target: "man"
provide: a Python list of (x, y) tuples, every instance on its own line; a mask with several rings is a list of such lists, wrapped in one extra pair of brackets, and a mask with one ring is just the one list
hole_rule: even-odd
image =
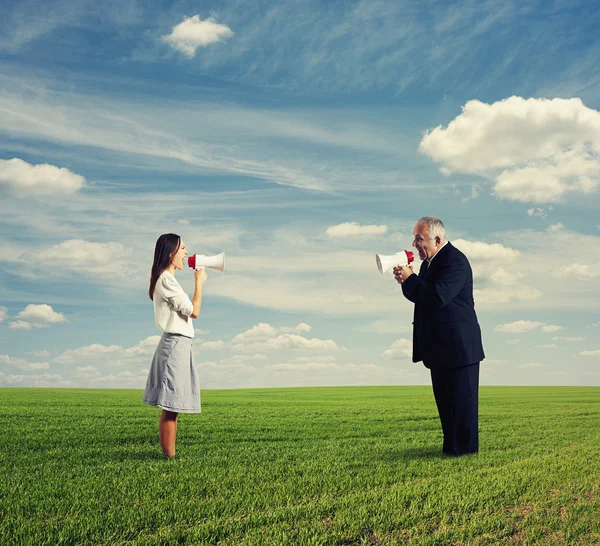
[(423, 261), (418, 276), (407, 266), (394, 267), (394, 274), (406, 298), (415, 304), (413, 328), (413, 362), (422, 362), (431, 372), (432, 385), (444, 436), (443, 453), (447, 455), (460, 455), (478, 452), (478, 390), (480, 361), (484, 359), (481, 333), (474, 307), (472, 270), (466, 257), (445, 238), (445, 226), (439, 219), (432, 217), (423, 217), (415, 224), (413, 245)]

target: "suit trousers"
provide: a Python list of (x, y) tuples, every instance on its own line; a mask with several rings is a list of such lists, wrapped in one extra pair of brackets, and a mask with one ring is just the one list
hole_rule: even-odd
[(478, 452), (478, 395), (480, 362), (474, 364), (450, 369), (431, 369), (432, 385), (443, 433), (443, 453), (449, 455), (461, 455)]

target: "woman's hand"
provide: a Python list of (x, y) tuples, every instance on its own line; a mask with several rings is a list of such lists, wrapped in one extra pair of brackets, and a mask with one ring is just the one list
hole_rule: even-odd
[(203, 285), (207, 278), (207, 274), (205, 270), (205, 268), (200, 268), (194, 272), (196, 285)]
[(194, 295), (192, 299), (193, 308), (193, 312), (190, 316), (194, 319), (198, 318), (202, 301), (202, 297), (203, 285), (207, 278), (207, 274), (204, 267), (194, 271), (195, 281), (195, 286)]

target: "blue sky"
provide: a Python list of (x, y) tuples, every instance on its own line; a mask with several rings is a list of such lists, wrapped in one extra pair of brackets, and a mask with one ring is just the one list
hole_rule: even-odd
[[(51, 1), (2, 4), (0, 17), (0, 386), (143, 387), (157, 336), (147, 285), (154, 244), (160, 233), (178, 232), (194, 254), (226, 253), (226, 272), (209, 271), (201, 315), (196, 321), (195, 358), (204, 388), (322, 385), (428, 384), (428, 370), (410, 361), (412, 307), (391, 277), (378, 274), (374, 253), (391, 254), (411, 246), (414, 222), (423, 215), (436, 215), (445, 222), (449, 239), (469, 256), (475, 275), (475, 298), (486, 354), (480, 382), (485, 385), (600, 385), (600, 66), (600, 13), (592, 2), (245, 2), (107, 2)], [(190, 270), (177, 273), (181, 285), (192, 294), (193, 278)]]

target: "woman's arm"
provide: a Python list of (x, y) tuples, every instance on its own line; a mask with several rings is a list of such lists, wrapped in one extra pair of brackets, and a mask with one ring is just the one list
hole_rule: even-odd
[(190, 316), (194, 319), (198, 318), (202, 301), (202, 293), (203, 285), (207, 277), (207, 274), (204, 268), (195, 271), (194, 275), (195, 277), (195, 289), (194, 294), (192, 299), (193, 311)]

